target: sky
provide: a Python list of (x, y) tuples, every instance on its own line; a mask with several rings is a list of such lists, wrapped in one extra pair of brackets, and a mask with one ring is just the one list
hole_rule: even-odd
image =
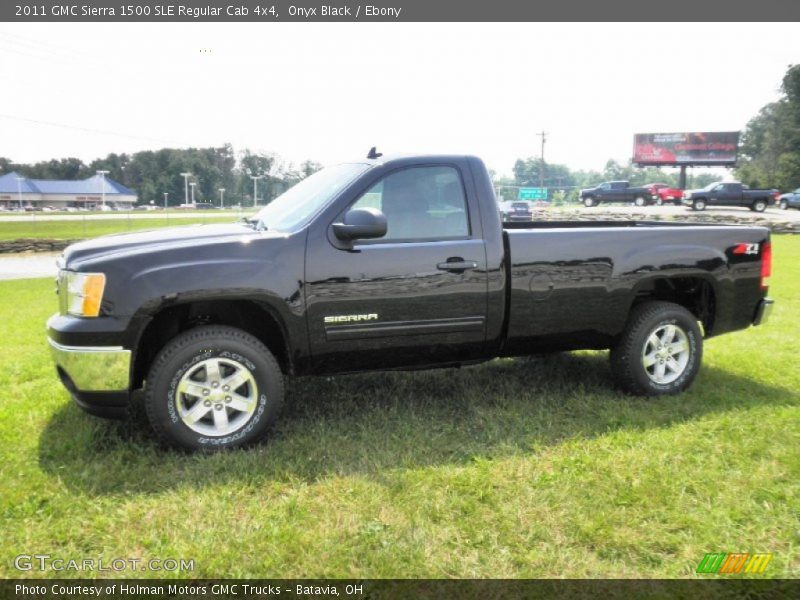
[(602, 169), (609, 157), (625, 163), (631, 156), (634, 132), (720, 131), (741, 130), (763, 105), (778, 98), (781, 78), (790, 64), (800, 61), (795, 24), (727, 23), (723, 24), (371, 23), (0, 23), (0, 155), (22, 163), (72, 156), (88, 161), (112, 152), (127, 153), (164, 147), (215, 146), (230, 142), (235, 148), (274, 153), (293, 163), (308, 159), (327, 164), (363, 158), (373, 144), (383, 153), (468, 153), (480, 156), (499, 174), (510, 174), (516, 158), (540, 156), (540, 131), (546, 131), (545, 160), (575, 169)]

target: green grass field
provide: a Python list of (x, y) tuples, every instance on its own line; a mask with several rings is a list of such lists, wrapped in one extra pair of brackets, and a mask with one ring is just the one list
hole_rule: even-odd
[[(159, 449), (139, 420), (113, 424), (87, 416), (73, 405), (57, 380), (48, 355), (42, 324), (56, 306), (52, 280), (1, 282), (0, 369), (0, 469), (2, 518), (0, 576), (39, 576), (14, 570), (13, 558), (20, 553), (44, 553), (60, 558), (194, 558), (193, 577), (691, 577), (706, 552), (773, 552), (765, 577), (800, 577), (800, 374), (795, 353), (800, 345), (800, 237), (776, 237), (772, 294), (778, 302), (769, 324), (707, 341), (703, 369), (692, 389), (682, 396), (651, 400), (625, 396), (611, 388), (606, 352), (581, 352), (540, 359), (499, 360), (474, 368), (411, 373), (382, 373), (295, 381), (289, 385), (286, 409), (269, 441), (258, 448), (209, 456), (182, 455)], [(170, 576), (164, 573), (123, 572), (127, 576)]]
[(84, 219), (80, 216), (70, 217), (70, 221), (50, 221), (44, 220), (12, 222), (0, 222), (0, 241), (20, 239), (24, 238), (78, 240), (114, 233), (202, 223), (218, 223), (233, 222), (239, 218), (238, 213), (230, 212), (221, 214), (207, 211), (196, 211), (192, 216), (179, 218), (162, 215), (153, 219), (144, 219), (135, 217), (107, 220)]

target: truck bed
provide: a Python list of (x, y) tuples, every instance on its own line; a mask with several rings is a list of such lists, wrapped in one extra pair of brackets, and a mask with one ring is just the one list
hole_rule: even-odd
[(712, 335), (749, 326), (760, 299), (758, 255), (732, 255), (736, 244), (762, 244), (768, 240), (768, 230), (759, 227), (632, 221), (550, 221), (503, 224), (508, 261), (505, 274), (510, 283), (506, 352), (511, 355), (525, 351), (545, 351), (584, 347), (607, 348), (614, 344), (615, 337), (623, 328), (631, 306), (638, 297), (664, 285), (673, 287), (675, 277), (688, 286), (706, 285), (717, 300), (718, 309), (713, 323), (707, 323), (707, 334)]

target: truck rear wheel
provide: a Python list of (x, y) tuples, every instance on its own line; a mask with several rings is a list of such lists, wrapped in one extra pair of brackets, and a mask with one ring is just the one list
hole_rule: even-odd
[(764, 212), (767, 206), (767, 202), (764, 200), (756, 200), (753, 204), (752, 209), (756, 212)]
[(647, 204), (646, 199), (642, 196), (637, 196), (634, 200), (634, 204), (638, 207), (643, 207)]
[(695, 316), (682, 306), (670, 302), (654, 301), (637, 306), (631, 313), (626, 327), (617, 346), (611, 350), (611, 362), (613, 374), (618, 384), (629, 393), (648, 396), (676, 394), (686, 390), (692, 383), (700, 367), (702, 356), (702, 335)]
[(282, 373), (273, 355), (259, 340), (244, 331), (229, 326), (201, 326), (187, 331), (177, 336), (164, 347), (153, 362), (147, 378), (144, 402), (148, 418), (157, 436), (168, 445), (182, 449), (212, 451), (249, 445), (260, 440), (276, 417), (282, 404), (284, 393)]

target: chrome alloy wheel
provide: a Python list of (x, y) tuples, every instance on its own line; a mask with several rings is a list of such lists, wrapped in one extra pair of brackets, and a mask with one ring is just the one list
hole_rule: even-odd
[(654, 382), (660, 385), (665, 385), (671, 383), (680, 377), (685, 371), (690, 359), (690, 346), (688, 336), (682, 328), (676, 325), (669, 324), (667, 325), (659, 325), (646, 340), (642, 353), (642, 362), (648, 377)]
[(231, 359), (217, 357), (201, 361), (191, 367), (182, 377), (177, 387), (176, 404), (180, 416), (184, 424), (195, 432), (209, 436), (223, 436), (231, 434), (242, 428), (253, 416), (257, 403), (258, 391), (254, 376), (243, 364)]

